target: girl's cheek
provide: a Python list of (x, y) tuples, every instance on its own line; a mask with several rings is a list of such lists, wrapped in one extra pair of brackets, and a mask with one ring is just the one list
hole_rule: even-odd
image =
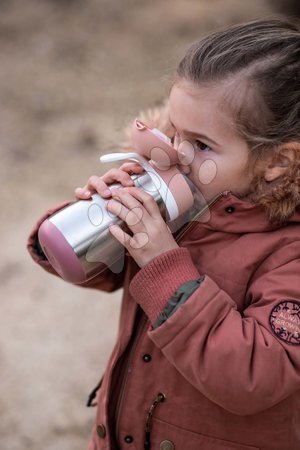
[(212, 183), (216, 178), (217, 174), (217, 166), (214, 160), (208, 158), (201, 163), (198, 170), (198, 179), (201, 184), (208, 185)]
[(199, 188), (209, 185), (215, 181), (218, 172), (217, 168), (217, 164), (215, 160), (209, 157), (209, 154), (203, 153), (198, 154), (196, 153), (193, 160), (190, 164), (183, 164), (179, 165), (180, 170), (189, 177), (194, 184)]
[(187, 174), (193, 183), (199, 188), (211, 185), (216, 179), (218, 174), (218, 170), (216, 161), (208, 156), (210, 155), (201, 154), (196, 157), (191, 166), (188, 166), (189, 170)]

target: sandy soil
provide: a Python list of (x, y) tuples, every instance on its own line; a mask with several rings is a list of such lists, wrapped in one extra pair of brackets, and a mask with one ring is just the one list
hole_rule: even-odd
[(100, 376), (115, 338), (121, 292), (105, 294), (72, 286), (46, 274), (31, 261), (25, 249), (26, 238), (33, 223), (49, 206), (66, 198), (73, 198), (73, 188), (83, 184), (91, 173), (101, 174), (105, 169), (98, 161), (98, 155), (117, 149), (123, 128), (143, 107), (154, 105), (166, 95), (168, 80), (179, 58), (189, 43), (201, 35), (220, 26), (271, 14), (270, 2), (262, 0), (243, 1), (237, 0), (190, 0), (186, 1), (90, 0), (0, 0), (0, 89), (1, 215), (2, 255), (0, 266), (1, 299), (0, 358), (0, 450), (77, 450), (85, 448), (95, 411), (85, 407), (86, 397)]

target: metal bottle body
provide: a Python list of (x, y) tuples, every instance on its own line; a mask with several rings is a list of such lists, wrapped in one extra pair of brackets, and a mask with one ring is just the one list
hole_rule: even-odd
[[(109, 230), (109, 224), (117, 224), (124, 228), (126, 225), (116, 216), (109, 213), (105, 206), (107, 201), (98, 194), (94, 194), (91, 200), (80, 200), (65, 207), (47, 219), (47, 223), (43, 224), (39, 232), (39, 240), (42, 248), (50, 262), (61, 276), (71, 282), (80, 283), (100, 273), (108, 267), (117, 273), (122, 271), (124, 260), (124, 248), (111, 234)], [(145, 171), (141, 174), (132, 176), (135, 185), (143, 189), (154, 198), (162, 212), (165, 208), (164, 203), (150, 176)], [(113, 187), (122, 189), (121, 184), (114, 184)], [(74, 273), (74, 280), (69, 274), (69, 270)], [(75, 262), (76, 270), (71, 267)], [(66, 258), (70, 252), (70, 261)], [(59, 246), (54, 244), (59, 240)], [(55, 229), (55, 236), (52, 234)], [(46, 231), (50, 228), (50, 232)]]
[[(115, 273), (121, 272), (123, 268), (125, 252), (124, 248), (111, 234), (109, 230), (109, 224), (119, 224), (122, 228), (126, 226), (119, 218), (108, 213), (105, 206), (106, 200), (94, 193), (91, 200), (80, 200), (62, 209), (41, 224), (38, 235), (40, 244), (51, 265), (66, 280), (78, 285), (99, 274), (108, 267)], [(161, 212), (165, 210), (165, 217), (171, 232), (178, 230), (185, 220), (185, 213), (194, 205), (194, 193), (184, 176), (176, 165), (164, 164), (165, 160), (160, 161), (161, 151), (168, 156), (177, 152), (171, 145), (138, 121), (134, 128), (135, 143), (139, 153), (116, 153), (100, 156), (101, 162), (115, 162), (126, 160), (138, 162), (144, 169), (143, 173), (132, 177), (135, 185), (144, 190), (154, 198)], [(159, 165), (153, 160), (149, 161), (142, 155), (145, 151), (148, 156), (150, 151), (151, 159), (154, 154), (159, 157)], [(119, 183), (112, 186), (123, 189)]]

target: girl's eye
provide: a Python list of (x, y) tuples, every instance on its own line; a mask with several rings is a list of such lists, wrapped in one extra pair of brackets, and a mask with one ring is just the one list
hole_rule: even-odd
[(195, 143), (196, 148), (201, 151), (209, 151), (210, 149), (210, 147), (201, 141), (200, 140), (196, 140)]

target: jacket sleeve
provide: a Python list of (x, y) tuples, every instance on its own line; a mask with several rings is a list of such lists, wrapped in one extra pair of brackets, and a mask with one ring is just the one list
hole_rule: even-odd
[[(54, 213), (71, 203), (70, 201), (66, 201), (49, 209), (36, 223), (29, 235), (27, 243), (27, 249), (33, 260), (35, 262), (41, 267), (48, 272), (59, 277), (59, 275), (48, 261), (41, 249), (38, 242), (38, 231), (41, 223)], [(124, 270), (117, 275), (108, 269), (99, 275), (77, 286), (97, 289), (109, 292), (114, 291), (123, 286)]]
[[(299, 277), (300, 271), (299, 242), (290, 244), (284, 259), (271, 256), (270, 261), (264, 261), (263, 266), (253, 278), (246, 295), (246, 302), (249, 306), (241, 313), (237, 310), (235, 301), (208, 275), (180, 308), (157, 329), (150, 328), (148, 332), (150, 338), (175, 368), (207, 398), (234, 414), (245, 415), (257, 413), (273, 406), (300, 389), (300, 288)], [(131, 283), (130, 292), (144, 310), (153, 324), (167, 303), (169, 298), (179, 286), (191, 279), (197, 280), (200, 275), (193, 263), (187, 249), (181, 248), (166, 253), (155, 259), (137, 273)], [(287, 337), (274, 322), (282, 321), (293, 330), (294, 341), (289, 343)], [(283, 311), (283, 319), (279, 318), (281, 308), (285, 305), (295, 309), (294, 314), (290, 311), (287, 317)]]

